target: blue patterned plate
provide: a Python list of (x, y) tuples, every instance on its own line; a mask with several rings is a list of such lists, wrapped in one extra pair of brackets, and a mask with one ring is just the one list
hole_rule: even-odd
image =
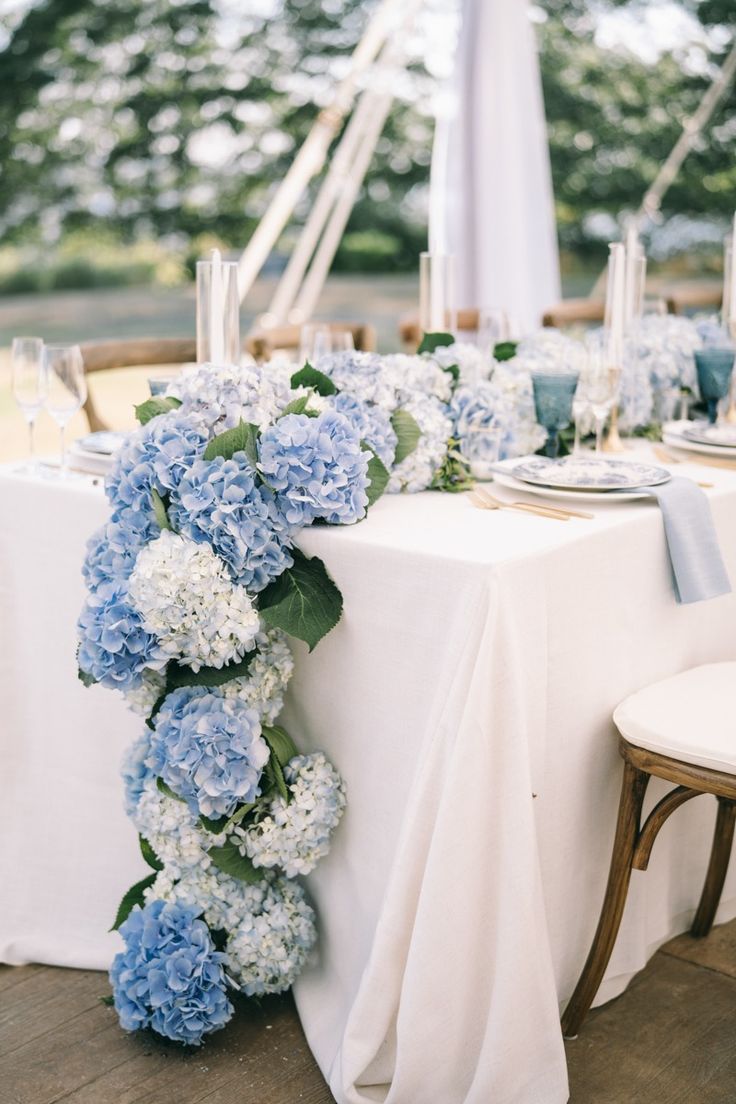
[(555, 460), (538, 457), (518, 463), (511, 471), (513, 477), (523, 482), (539, 486), (584, 491), (607, 491), (626, 490), (663, 484), (671, 478), (671, 473), (664, 468), (632, 461), (607, 459), (600, 457), (571, 457)]
[(127, 433), (106, 430), (91, 433), (77, 440), (76, 445), (84, 451), (102, 455), (112, 455), (120, 446), (126, 438)]
[(726, 423), (712, 425), (704, 420), (700, 420), (685, 424), (681, 430), (682, 435), (689, 440), (698, 443), (729, 448), (736, 448), (736, 425)]

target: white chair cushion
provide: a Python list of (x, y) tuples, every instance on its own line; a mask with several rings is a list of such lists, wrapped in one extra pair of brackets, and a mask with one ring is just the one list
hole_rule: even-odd
[(627, 698), (616, 709), (613, 716), (614, 722), (625, 739), (634, 745), (689, 763), (736, 775), (736, 662), (723, 662), (696, 667), (647, 687)]

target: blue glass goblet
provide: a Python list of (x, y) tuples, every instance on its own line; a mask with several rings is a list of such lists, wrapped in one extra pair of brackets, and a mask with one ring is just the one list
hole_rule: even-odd
[(735, 349), (727, 347), (707, 347), (695, 351), (698, 381), (701, 397), (706, 401), (708, 420), (712, 425), (716, 423), (718, 402), (729, 393), (734, 364)]
[(579, 378), (578, 372), (551, 373), (547, 372), (532, 372), (532, 379), (537, 421), (544, 427), (548, 434), (545, 446), (545, 452), (548, 457), (556, 458), (559, 450), (559, 431), (569, 425), (572, 417), (572, 405)]

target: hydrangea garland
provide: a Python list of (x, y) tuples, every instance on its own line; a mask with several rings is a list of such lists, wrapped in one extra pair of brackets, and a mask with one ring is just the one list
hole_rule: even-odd
[(203, 365), (186, 369), (164, 395), (139, 407), (142, 424), (119, 450), (107, 483), (111, 520), (90, 539), (83, 571), (89, 595), (79, 620), (80, 678), (122, 690), (131, 709), (147, 718), (145, 731), (130, 749), (123, 767), (126, 809), (140, 835), (142, 853), (153, 872), (124, 896), (115, 925), (126, 943), (110, 970), (115, 1002), (124, 1028), (147, 1027), (185, 1043), (197, 1043), (229, 1019), (228, 984), (252, 995), (281, 991), (292, 983), (308, 958), (316, 936), (314, 916), (296, 877), (308, 874), (325, 854), (345, 806), (345, 784), (321, 752), (304, 756), (277, 722), (293, 665), (287, 634), (314, 646), (339, 621), (343, 600), (320, 560), (306, 558), (297, 545), (300, 528), (313, 523), (352, 524), (361, 520), (383, 490), (458, 489), (466, 484), (461, 439), (469, 425), (503, 423), (505, 453), (526, 452), (538, 439), (528, 372), (444, 339), (418, 356), (339, 353), (290, 377), (251, 367)]

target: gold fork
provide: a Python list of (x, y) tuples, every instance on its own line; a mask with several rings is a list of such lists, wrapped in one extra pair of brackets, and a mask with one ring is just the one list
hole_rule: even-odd
[[(552, 505), (546, 502), (542, 503), (537, 503), (515, 502), (513, 504), (514, 508), (532, 510), (541, 510), (547, 513), (555, 515), (565, 519), (573, 518), (586, 519), (594, 519), (594, 515), (588, 512), (573, 510)], [(476, 487), (477, 493), (482, 497), (501, 506), (509, 504), (493, 496), (486, 488)]]
[(570, 519), (555, 511), (542, 507), (526, 506), (521, 503), (509, 503), (496, 499), (489, 495), (485, 494), (481, 496), (477, 491), (471, 492), (469, 496), (472, 504), (481, 509), (490, 510), (509, 509), (562, 521), (566, 521)]

